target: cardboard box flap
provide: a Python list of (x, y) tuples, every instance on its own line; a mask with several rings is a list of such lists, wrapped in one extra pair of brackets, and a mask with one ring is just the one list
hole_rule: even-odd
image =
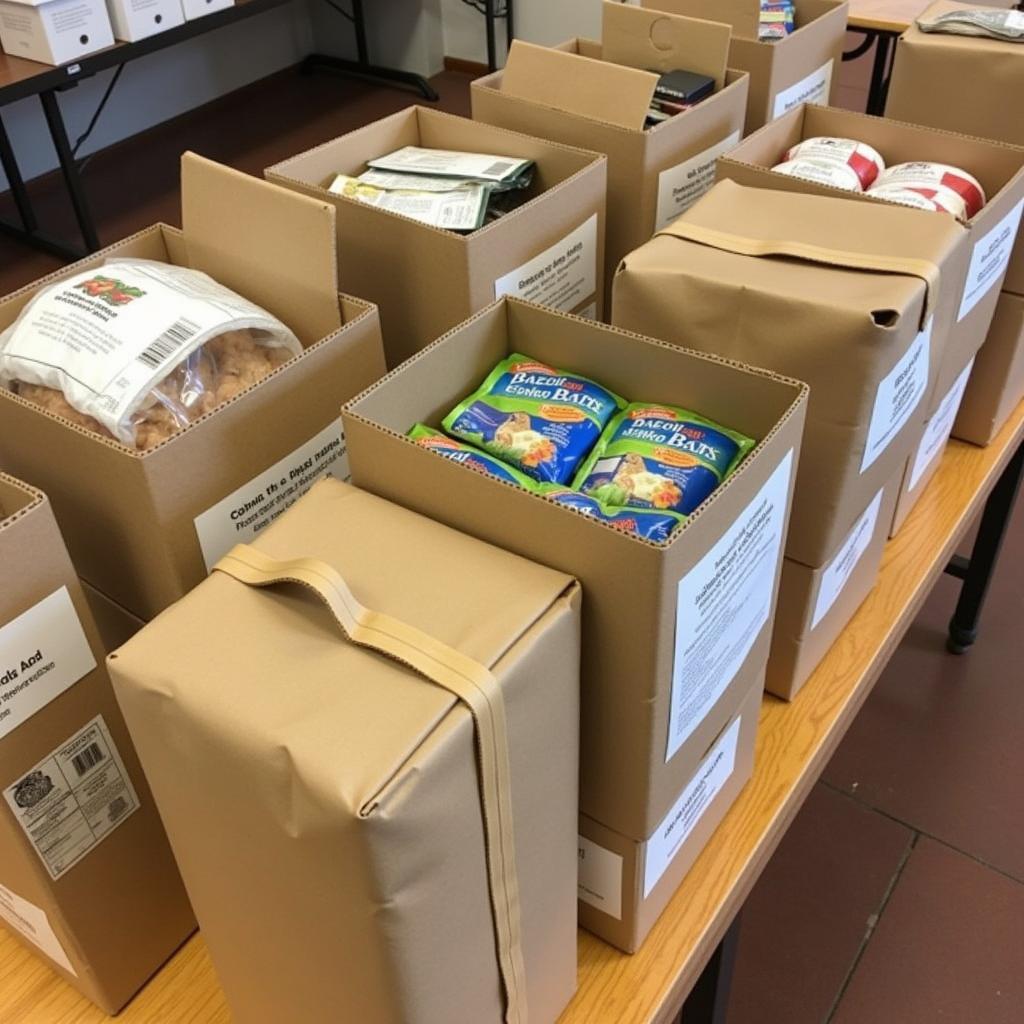
[(39, 491), (0, 471), (0, 533), (12, 524), (17, 515), (45, 501), (45, 496)]
[(182, 219), (190, 266), (205, 271), (221, 283), (272, 312), (308, 344), (337, 331), (341, 325), (337, 282), (335, 212), (333, 205), (269, 183), (188, 152), (181, 157)]
[(519, 98), (629, 129), (642, 129), (658, 79), (652, 73), (515, 40), (510, 50), (502, 81), (502, 91)]
[(756, 40), (758, 36), (760, 13), (759, 0), (640, 0), (640, 8), (653, 10), (712, 21), (724, 22), (730, 25), (735, 35)]
[(602, 40), (602, 56), (607, 62), (652, 71), (688, 70), (714, 78), (716, 92), (724, 87), (731, 32), (729, 25), (605, 1), (603, 5)]
[[(303, 586), (280, 585), (261, 590), (216, 571), (184, 600), (174, 605), (116, 652), (116, 675), (121, 679), (157, 680), (166, 699), (183, 705), (183, 712), (228, 723), (235, 739), (255, 755), (271, 749), (288, 757), (305, 785), (343, 787), (343, 797), (354, 814), (363, 810), (453, 708), (457, 698), (403, 664), (349, 641), (321, 599)], [(495, 548), (341, 482), (329, 478), (319, 483), (258, 537), (252, 547), (273, 559), (311, 558), (337, 569), (360, 604), (412, 627), (487, 667), (493, 667), (574, 584), (571, 578)], [(251, 698), (243, 713), (230, 693), (208, 692), (221, 674), (244, 680)], [(180, 664), (183, 659), (197, 667), (191, 678), (153, 666)], [(245, 635), (244, 645), (224, 642)], [(323, 769), (330, 777), (309, 778)], [(211, 687), (199, 685), (207, 673)]]
[[(862, 270), (916, 277), (926, 285), (921, 324), (922, 328), (934, 310), (941, 276), (939, 264), (958, 233), (964, 230), (952, 218), (920, 217), (920, 212), (891, 206), (874, 206), (850, 200), (743, 187), (728, 179), (718, 182), (697, 204), (659, 233), (746, 256), (759, 257), (779, 256), (854, 270)], [(888, 219), (893, 212), (899, 215), (895, 220)], [(903, 214), (916, 214), (909, 221)]]

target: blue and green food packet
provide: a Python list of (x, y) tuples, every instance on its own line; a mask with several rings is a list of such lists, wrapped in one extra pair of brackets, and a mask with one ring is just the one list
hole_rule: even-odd
[(642, 539), (657, 543), (666, 542), (675, 529), (685, 521), (685, 517), (675, 512), (647, 509), (614, 507), (572, 489), (550, 485), (541, 487), (541, 493), (552, 500), (575, 509), (585, 515), (606, 523)]
[(614, 414), (626, 405), (625, 401), (589, 378), (555, 369), (521, 354), (514, 354), (501, 361), (473, 394), (458, 405), (442, 420), (446, 432), (484, 450), (540, 482), (568, 484)]
[(690, 515), (738, 465), (756, 443), (753, 439), (715, 423), (688, 410), (674, 407), (632, 402), (611, 421), (597, 445), (576, 476), (574, 488), (611, 506), (664, 510)]
[(449, 437), (441, 432), (422, 424), (415, 424), (406, 435), (418, 445), (451, 461), (456, 462), (476, 471), (530, 490), (536, 490), (537, 486), (536, 482), (513, 467), (492, 456), (469, 445)]

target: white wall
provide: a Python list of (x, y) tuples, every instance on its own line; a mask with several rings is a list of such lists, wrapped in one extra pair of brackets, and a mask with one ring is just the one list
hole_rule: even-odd
[[(91, 136), (79, 152), (79, 157), (109, 145), (295, 63), (312, 51), (354, 56), (353, 36), (347, 22), (320, 0), (296, 1), (127, 64)], [(439, 0), (374, 0), (366, 4), (372, 60), (433, 75), (443, 67), (443, 34)], [(24, 178), (29, 179), (58, 166), (37, 97), (31, 97), (0, 109)], [(72, 145), (86, 127), (113, 73), (113, 69), (60, 94), (59, 100)], [(7, 186), (0, 172), (0, 190)]]

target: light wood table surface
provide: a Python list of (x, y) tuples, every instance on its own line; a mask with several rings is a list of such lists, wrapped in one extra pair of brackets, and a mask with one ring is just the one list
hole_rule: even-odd
[[(675, 1019), (684, 999), (718, 943), (911, 622), (1024, 435), (1024, 403), (986, 450), (951, 441), (938, 470), (902, 531), (886, 548), (880, 578), (874, 590), (792, 704), (766, 696), (762, 708), (754, 774), (639, 952), (629, 957), (584, 932), (579, 933), (579, 991), (558, 1024), (664, 1024)], [(230, 1017), (200, 936), (194, 936), (116, 1019), (124, 1024), (228, 1024)], [(5, 1024), (96, 1024), (108, 1019), (0, 928), (0, 1020)]]
[(849, 0), (848, 26), (852, 29), (868, 30), (901, 34), (930, 6), (933, 0)]

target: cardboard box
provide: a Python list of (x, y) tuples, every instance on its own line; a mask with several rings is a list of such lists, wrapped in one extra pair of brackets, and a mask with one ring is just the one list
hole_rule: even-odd
[(906, 461), (923, 402), (931, 390), (943, 352), (940, 332), (932, 327), (950, 305), (942, 290), (940, 268), (963, 266), (966, 231), (953, 220), (900, 207), (743, 187), (729, 180), (717, 183), (696, 205), (625, 260), (616, 277), (613, 310), (616, 324), (680, 345), (763, 366), (807, 382), (811, 386), (805, 442), (799, 468), (786, 556), (814, 569), (823, 566), (867, 504)]
[(816, 103), (830, 102), (837, 90), (846, 30), (848, 3), (835, 0), (795, 0), (797, 30), (790, 35), (773, 43), (758, 41), (759, 0), (641, 0), (641, 7), (731, 24), (732, 32), (728, 64), (732, 68), (749, 72), (750, 80), (745, 131), (749, 133), (805, 102)]
[(823, 567), (812, 569), (788, 558), (784, 560), (778, 604), (765, 684), (766, 691), (788, 700), (793, 699), (837, 639), (872, 589), (876, 580), (895, 507), (901, 478), (897, 477), (878, 491)]
[(106, 0), (115, 39), (125, 41), (136, 41), (159, 33), (183, 24), (185, 20), (181, 0)]
[[(614, 271), (621, 259), (698, 199), (714, 180), (714, 159), (740, 141), (745, 117), (748, 75), (725, 69), (730, 36), (728, 27), (617, 4), (604, 3), (603, 43), (578, 38), (551, 49), (514, 41), (504, 70), (472, 82), (471, 94), (474, 119), (606, 154), (608, 158), (608, 200), (605, 254), (605, 304), (607, 308)], [(690, 110), (645, 131), (643, 126), (658, 77), (645, 69), (690, 69), (716, 78), (717, 91)], [(638, 31), (637, 20), (648, 30)]]
[(187, 153), (182, 162), (183, 232), (160, 223), (0, 300), (0, 329), (8, 325), (41, 286), (125, 254), (195, 267), (272, 312), (293, 329), (306, 349), (304, 354), (157, 447), (140, 453), (72, 425), (7, 391), (0, 391), (0, 466), (43, 487), (52, 500), (78, 573), (103, 594), (146, 621), (197, 584), (229, 546), (254, 534), (325, 471), (345, 476), (345, 448), (337, 416), (339, 404), (376, 380), (384, 370), (378, 315), (373, 305), (336, 293), (334, 209)]
[(145, 625), (144, 621), (119, 605), (91, 586), (86, 581), (79, 579), (80, 583), (105, 651), (109, 653), (121, 646)]
[[(236, 1020), (274, 1024), (286, 1021), (435, 1022), (554, 1021), (576, 988), (576, 853), (580, 592), (572, 578), (529, 563), (332, 479), (319, 484), (247, 548), (236, 548), (197, 589), (142, 631), (110, 660), (112, 674), (200, 919), (203, 935)], [(518, 971), (499, 970), (495, 936), (522, 957)], [(504, 1015), (503, 986), (518, 993), (519, 1011)]]
[[(605, 157), (421, 107), (411, 107), (269, 168), (265, 173), (269, 180), (333, 204), (337, 212), (339, 273), (342, 286), (379, 304), (389, 367), (396, 366), (462, 320), (504, 294), (517, 295), (595, 317), (603, 304), (604, 227), (607, 161)], [(326, 191), (337, 172), (358, 176), (368, 161), (408, 145), (527, 158), (537, 162), (530, 202), (467, 236), (440, 229)]]
[[(515, 300), (504, 300), (452, 331), (342, 410), (354, 481), (357, 485), (488, 542), (575, 576), (585, 587), (581, 812), (631, 839), (644, 840), (665, 815), (734, 710), (737, 699), (762, 671), (767, 654), (775, 582), (785, 536), (792, 479), (799, 455), (807, 388), (793, 380), (680, 349)], [(582, 373), (628, 399), (688, 407), (761, 442), (740, 467), (664, 545), (648, 542), (544, 498), (438, 457), (403, 436), (416, 421), (435, 426), (506, 354), (518, 352), (561, 369)], [(739, 549), (752, 553), (742, 560), (729, 556)]]
[(975, 364), (972, 360), (938, 403), (937, 407), (920, 430), (901, 478), (898, 497), (890, 529), (889, 536), (895, 536), (905, 522), (910, 512), (926, 488), (928, 482), (939, 468), (941, 458), (951, 434), (956, 417)]
[(10, 477), (0, 473), (0, 558), (4, 583), (0, 597), (0, 907), (0, 922), (69, 984), (110, 1014), (117, 1013), (194, 929), (195, 922), (156, 809), (102, 663), (103, 650), (46, 496)]
[(52, 65), (61, 65), (113, 45), (114, 39), (109, 16), (103, 0), (0, 0), (0, 46), (7, 54)]
[[(1015, 99), (1024, 93), (1024, 50), (1020, 44), (988, 38), (922, 32), (912, 23), (897, 43), (885, 110), (890, 117), (912, 123), (1024, 147), (1024, 120)], [(938, 0), (917, 16), (929, 18), (948, 11), (977, 9), (978, 4)], [(1024, 256), (1019, 246), (1006, 288), (1024, 293)], [(1015, 6), (1015, 0), (986, 0), (985, 7), (1009, 8)]]
[[(942, 162), (961, 167), (980, 180), (988, 202), (972, 219), (963, 222), (970, 233), (968, 258), (960, 268), (944, 264), (942, 277), (947, 301), (951, 301), (947, 353), (925, 411), (931, 414), (976, 352), (986, 336), (1011, 256), (1024, 202), (1024, 149), (838, 109), (805, 106), (757, 132), (718, 162), (718, 176), (752, 186), (839, 197), (892, 206), (884, 201), (770, 171), (790, 146), (806, 138), (822, 135), (849, 137), (876, 147), (888, 164), (922, 160)], [(945, 319), (937, 316), (937, 329)]]
[(957, 439), (984, 446), (991, 442), (1019, 403), (1024, 399), (1024, 297), (1003, 292), (1000, 296), (986, 342), (979, 351), (952, 432)]
[(234, 6), (234, 0), (180, 0), (185, 20), (190, 21), (229, 7)]
[(696, 771), (654, 832), (644, 842), (629, 839), (582, 814), (580, 819), (578, 884), (580, 925), (628, 954), (638, 949), (752, 774), (757, 730), (763, 694), (763, 673), (745, 692), (725, 727), (710, 743)]

